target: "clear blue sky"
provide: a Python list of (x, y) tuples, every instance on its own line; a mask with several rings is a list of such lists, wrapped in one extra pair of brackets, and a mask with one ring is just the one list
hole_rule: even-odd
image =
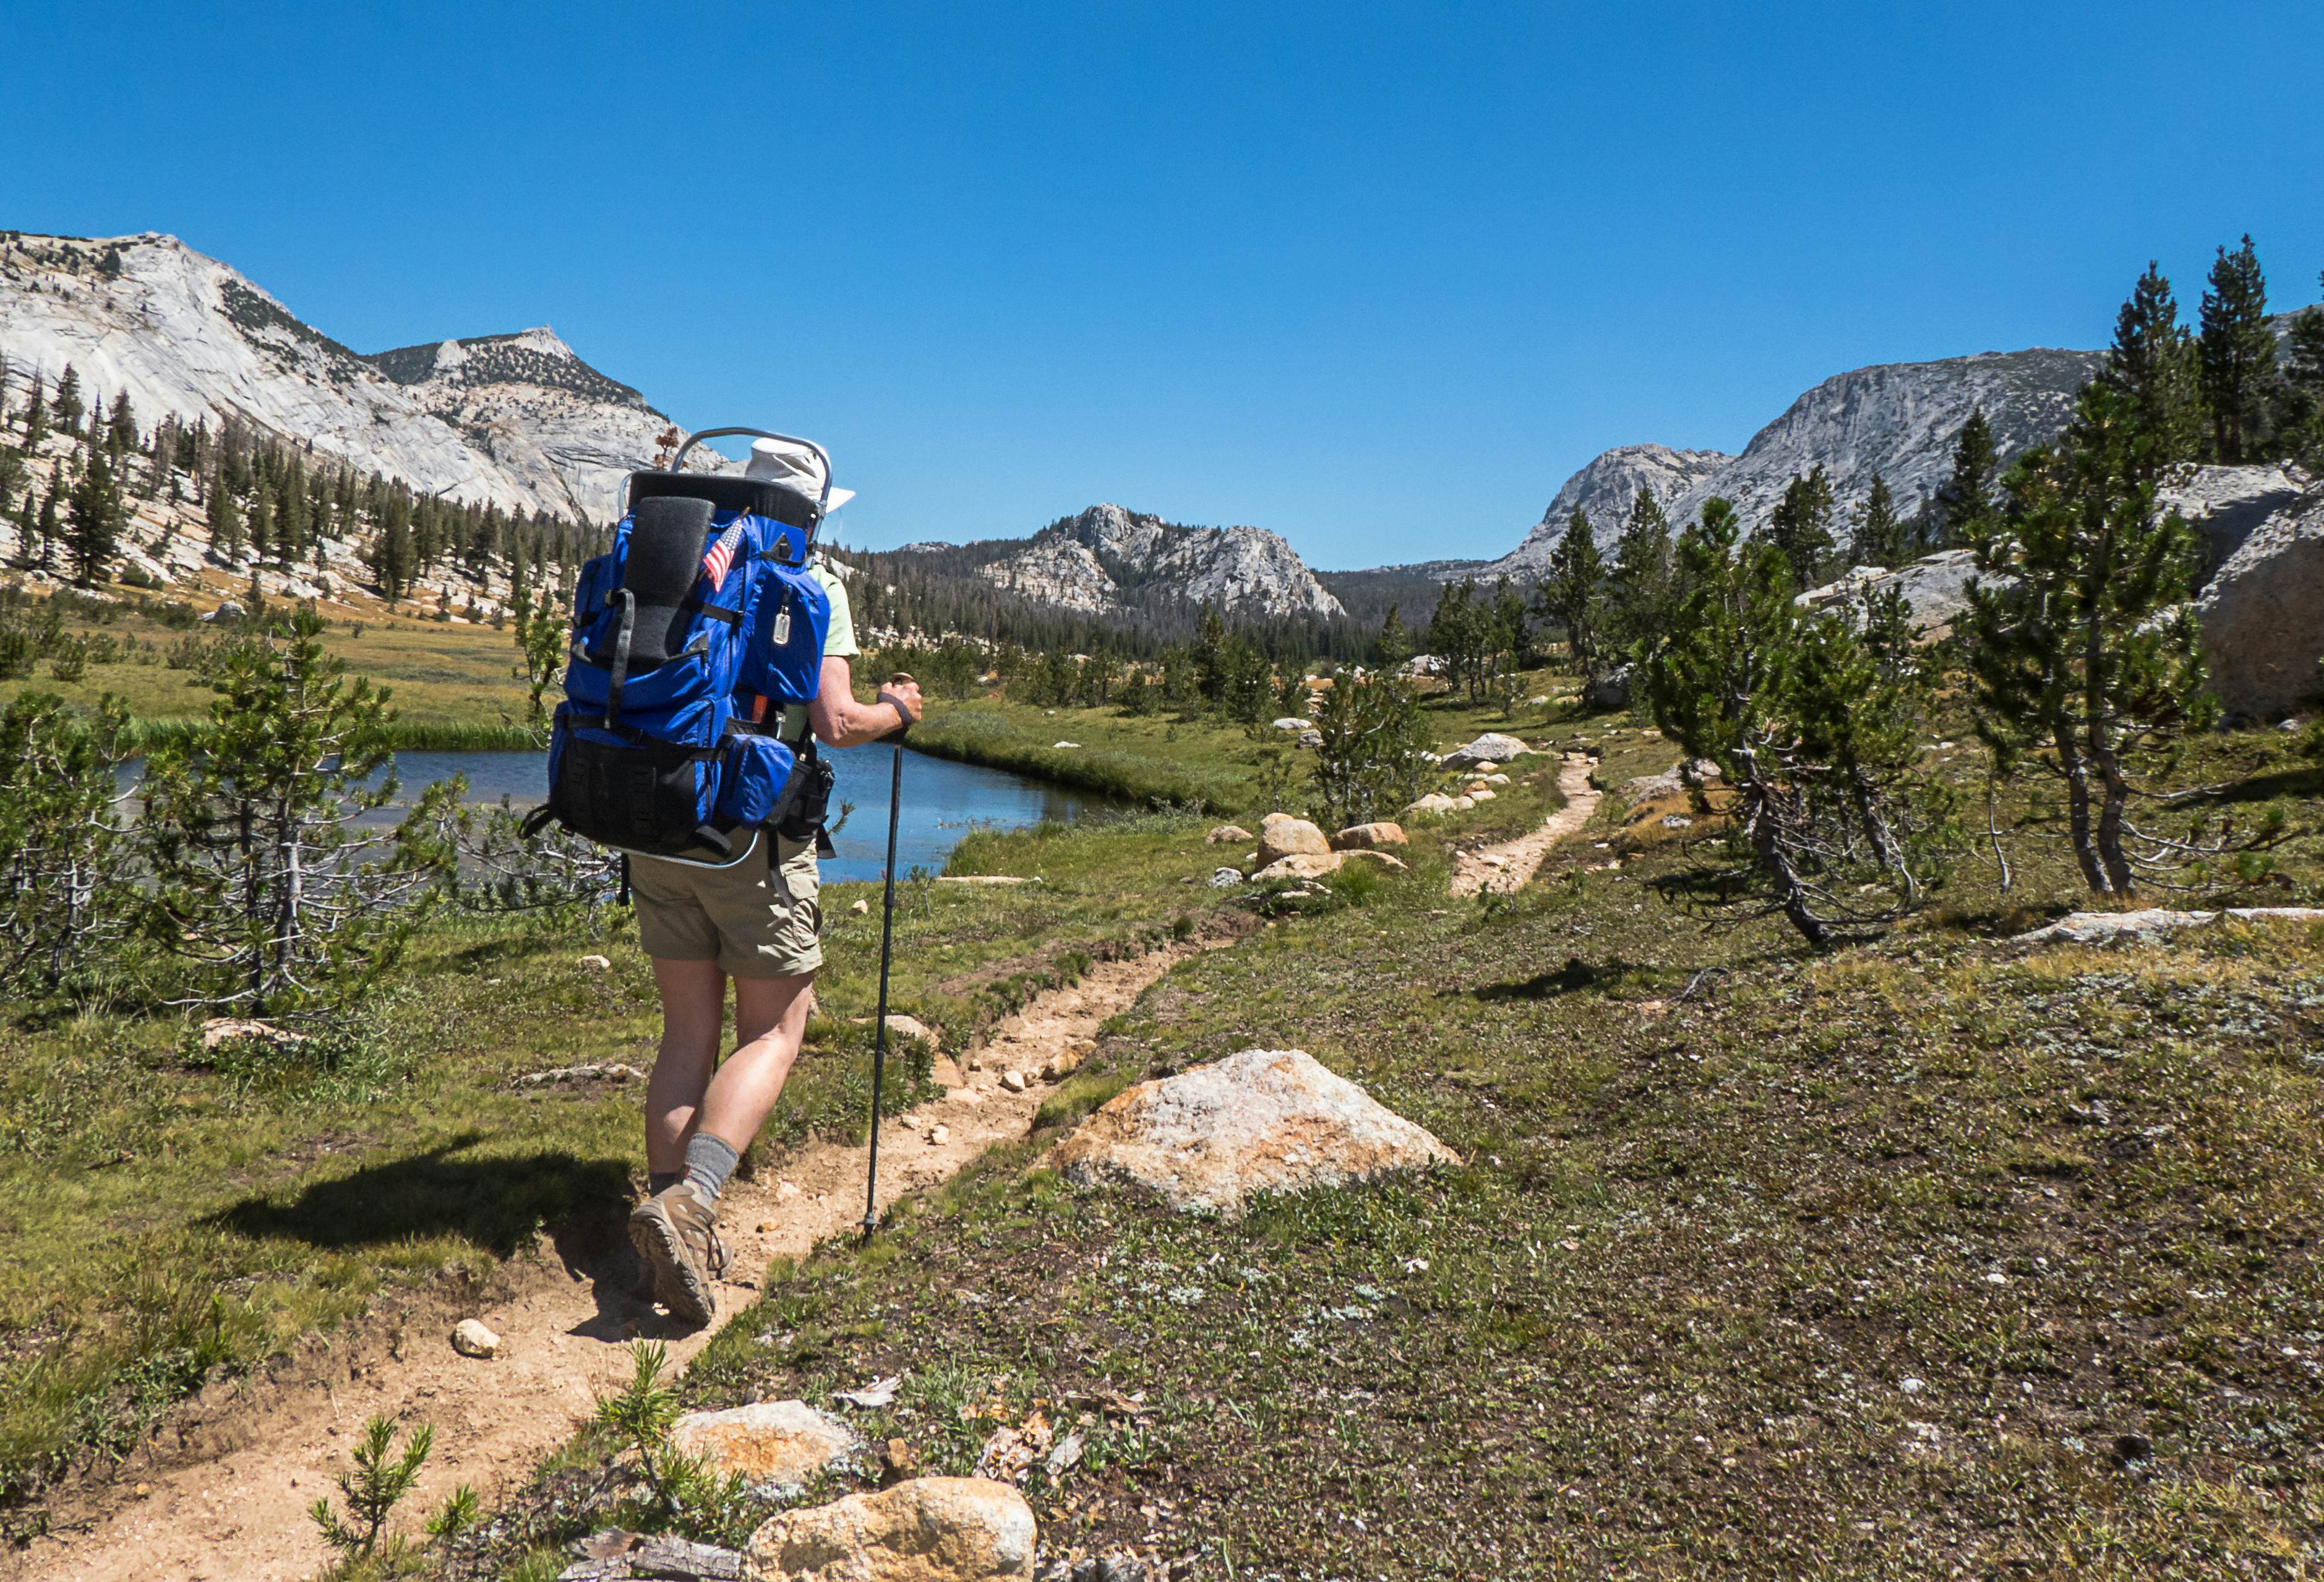
[(823, 438), (862, 496), (837, 522), (851, 542), (1019, 534), (1101, 498), (1187, 522), (1271, 526), (1326, 569), (1506, 550), (1536, 518), (1565, 475), (1606, 445), (1641, 439), (1733, 449), (1811, 383), (1857, 365), (2039, 345), (2098, 346), (2138, 269), (2158, 256), (2191, 309), (2215, 244), (2253, 232), (2280, 306), (2314, 301), (2324, 257), (2324, 5), (2302, 4), (1414, 5), (1140, 4), (891, 5), (101, 5), (18, 0), (0, 9), (0, 100), (9, 130), (0, 226), (85, 235), (163, 229), (237, 266), (309, 321), (361, 350), (551, 322), (586, 357), (691, 426), (761, 422)]

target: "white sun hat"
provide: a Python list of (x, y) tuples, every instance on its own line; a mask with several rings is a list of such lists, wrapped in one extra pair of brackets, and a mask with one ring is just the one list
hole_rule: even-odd
[[(821, 495), (825, 479), (822, 462), (811, 449), (780, 440), (762, 438), (753, 439), (744, 475), (752, 479), (770, 481), (812, 500)], [(835, 486), (830, 489), (825, 513), (835, 511), (854, 496), (855, 491)]]

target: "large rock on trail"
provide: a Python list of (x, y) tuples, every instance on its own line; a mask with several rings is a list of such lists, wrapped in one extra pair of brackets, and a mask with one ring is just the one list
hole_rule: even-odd
[(739, 1473), (750, 1483), (797, 1486), (832, 1465), (864, 1450), (864, 1442), (850, 1425), (797, 1399), (755, 1403), (730, 1410), (690, 1413), (679, 1419), (672, 1430), (672, 1442), (685, 1454), (706, 1458), (720, 1474)]
[(852, 1495), (829, 1504), (781, 1513), (760, 1527), (750, 1540), (743, 1572), (746, 1582), (986, 1582), (990, 1579), (1031, 1579), (1038, 1534), (1034, 1516), (1022, 1494), (1009, 1485), (977, 1478), (928, 1477), (907, 1480), (878, 1493)]
[(2292, 508), (2280, 511), (2250, 531), (2195, 600), (2194, 608), (2212, 687), (2228, 713), (2267, 721), (2294, 711), (2324, 691), (2324, 491), (2314, 491)]
[(1444, 756), (1442, 762), (1445, 768), (1452, 770), (1472, 768), (1481, 764), (1507, 763), (1533, 750), (1519, 739), (1503, 733), (1487, 732)]
[(1258, 860), (1262, 868), (1293, 855), (1318, 855), (1330, 853), (1331, 846), (1319, 827), (1308, 820), (1280, 812), (1268, 814), (1262, 821)]
[(1394, 1114), (1300, 1050), (1249, 1050), (1166, 1078), (1138, 1083), (1094, 1113), (1056, 1151), (1053, 1161), (1067, 1179), (1084, 1185), (1125, 1181), (1150, 1189), (1181, 1210), (1239, 1217), (1250, 1196), (1348, 1186), (1393, 1172), (1455, 1161), (1456, 1156), (1426, 1130)]

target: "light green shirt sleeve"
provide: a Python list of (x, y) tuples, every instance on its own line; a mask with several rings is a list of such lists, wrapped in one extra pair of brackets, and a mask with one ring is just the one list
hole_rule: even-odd
[(851, 603), (844, 582), (819, 556), (810, 563), (809, 572), (828, 595), (830, 615), (823, 652), (824, 657), (854, 658), (862, 653), (853, 629)]

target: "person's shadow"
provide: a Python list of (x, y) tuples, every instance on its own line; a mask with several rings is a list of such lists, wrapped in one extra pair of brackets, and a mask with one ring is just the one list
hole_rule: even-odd
[(627, 1165), (611, 1159), (585, 1159), (560, 1150), (514, 1155), (471, 1154), (485, 1133), (468, 1133), (428, 1151), (306, 1185), (288, 1198), (256, 1194), (214, 1214), (206, 1223), (254, 1238), (295, 1240), (325, 1250), (355, 1250), (451, 1236), (505, 1261), (540, 1235), (548, 1240), (571, 1277), (591, 1282), (599, 1312), (575, 1332), (611, 1340), (658, 1329), (649, 1297), (641, 1294), (642, 1270), (624, 1232), (632, 1187)]

